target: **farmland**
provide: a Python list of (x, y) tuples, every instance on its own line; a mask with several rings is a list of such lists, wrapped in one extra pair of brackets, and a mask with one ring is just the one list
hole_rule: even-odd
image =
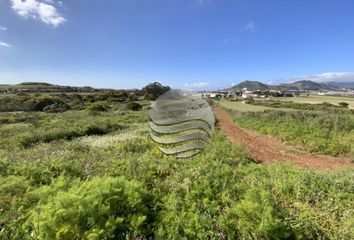
[[(274, 108), (265, 106), (249, 104), (245, 104), (240, 101), (234, 102), (233, 100), (232, 102), (228, 101), (221, 101), (219, 102), (220, 106), (221, 106), (227, 109), (234, 110), (240, 112), (262, 112), (265, 110), (271, 110)], [(292, 110), (290, 109), (282, 108), (284, 109), (283, 110), (288, 111)]]
[(346, 102), (351, 105), (354, 106), (354, 99), (353, 97), (339, 96), (329, 96), (323, 95), (325, 96), (315, 95), (308, 95), (310, 96), (290, 97), (284, 97), (276, 98), (276, 100), (285, 101), (291, 101), (297, 103), (305, 103), (316, 104), (326, 102), (332, 104), (337, 104), (341, 102)]
[[(57, 98), (71, 108), (63, 111), (0, 112), (0, 239), (225, 239), (352, 239), (354, 235), (353, 228), (353, 173), (350, 169), (327, 172), (300, 168), (288, 161), (267, 165), (256, 164), (247, 150), (233, 144), (218, 129), (213, 132), (211, 145), (201, 154), (189, 159), (179, 159), (161, 154), (148, 136), (147, 122), (150, 102), (146, 100), (128, 100), (121, 102), (96, 96), (84, 100)], [(341, 125), (334, 133), (332, 141), (340, 138), (346, 127)], [(244, 119), (244, 127), (254, 119), (250, 116)], [(21, 101), (6, 100), (7, 106)], [(345, 120), (350, 122), (350, 116), (342, 115)], [(35, 96), (36, 102), (42, 96)]]

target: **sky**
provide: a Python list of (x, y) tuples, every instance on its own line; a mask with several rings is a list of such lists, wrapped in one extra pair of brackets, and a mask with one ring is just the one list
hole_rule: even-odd
[(77, 86), (89, 86), (105, 88), (140, 88), (151, 82), (157, 81), (175, 88), (204, 89), (220, 89), (234, 85), (245, 80), (255, 80), (270, 84), (307, 79), (317, 81), (354, 81), (354, 0), (155, 0), (60, 0), (0, 0), (0, 84), (35, 81)]

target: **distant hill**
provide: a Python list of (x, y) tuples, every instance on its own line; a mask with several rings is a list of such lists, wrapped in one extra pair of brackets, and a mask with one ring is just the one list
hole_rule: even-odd
[(232, 87), (232, 89), (237, 89), (242, 90), (243, 88), (247, 88), (249, 90), (260, 90), (265, 91), (263, 90), (268, 90), (272, 89), (272, 86), (256, 81), (253, 81), (248, 80), (244, 81), (235, 86)]
[(337, 87), (342, 88), (354, 89), (354, 82), (328, 82), (325, 84)]
[(319, 83), (308, 80), (302, 80), (293, 83), (287, 84), (282, 84), (278, 87), (284, 87), (286, 91), (287, 90), (293, 90), (318, 91), (322, 91), (327, 90), (325, 91), (334, 90), (338, 90), (338, 87), (328, 85), (323, 83)]
[(65, 86), (50, 84), (51, 83), (39, 82), (23, 82), (23, 83), (11, 85), (0, 85), (0, 89), (1, 91), (10, 92), (93, 92), (97, 89), (90, 87), (87, 86), (81, 87)]
[(292, 83), (283, 84), (277, 85), (270, 85), (262, 83), (257, 81), (252, 81), (248, 80), (240, 83), (228, 89), (229, 90), (241, 90), (245, 88), (247, 88), (247, 90), (260, 90), (262, 91), (271, 90), (290, 91), (288, 90), (309, 91), (331, 91), (340, 90), (341, 87), (332, 84), (326, 83), (321, 83), (315, 82), (308, 80), (303, 80)]

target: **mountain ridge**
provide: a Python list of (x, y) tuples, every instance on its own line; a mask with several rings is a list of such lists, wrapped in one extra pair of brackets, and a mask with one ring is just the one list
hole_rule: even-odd
[(225, 90), (241, 90), (245, 88), (248, 90), (259, 90), (264, 91), (271, 90), (288, 91), (292, 90), (299, 91), (338, 91), (343, 88), (347, 88), (354, 89), (354, 83), (348, 83), (336, 85), (337, 84), (333, 82), (327, 83), (320, 83), (309, 80), (301, 80), (291, 83), (286, 83), (275, 85), (266, 84), (258, 81), (247, 80), (229, 88)]

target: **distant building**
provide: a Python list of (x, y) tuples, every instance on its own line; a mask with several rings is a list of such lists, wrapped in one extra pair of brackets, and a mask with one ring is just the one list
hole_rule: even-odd
[(242, 98), (246, 99), (252, 97), (250, 98), (259, 97), (259, 95), (251, 92), (252, 93), (246, 93), (246, 92), (242, 94)]
[(249, 97), (251, 96), (244, 98), (244, 101), (243, 99), (242, 103), (247, 104), (255, 103), (254, 102), (254, 101), (253, 97)]
[(224, 96), (220, 93), (216, 93), (212, 92), (213, 93), (203, 93), (203, 97), (207, 99), (220, 99)]

